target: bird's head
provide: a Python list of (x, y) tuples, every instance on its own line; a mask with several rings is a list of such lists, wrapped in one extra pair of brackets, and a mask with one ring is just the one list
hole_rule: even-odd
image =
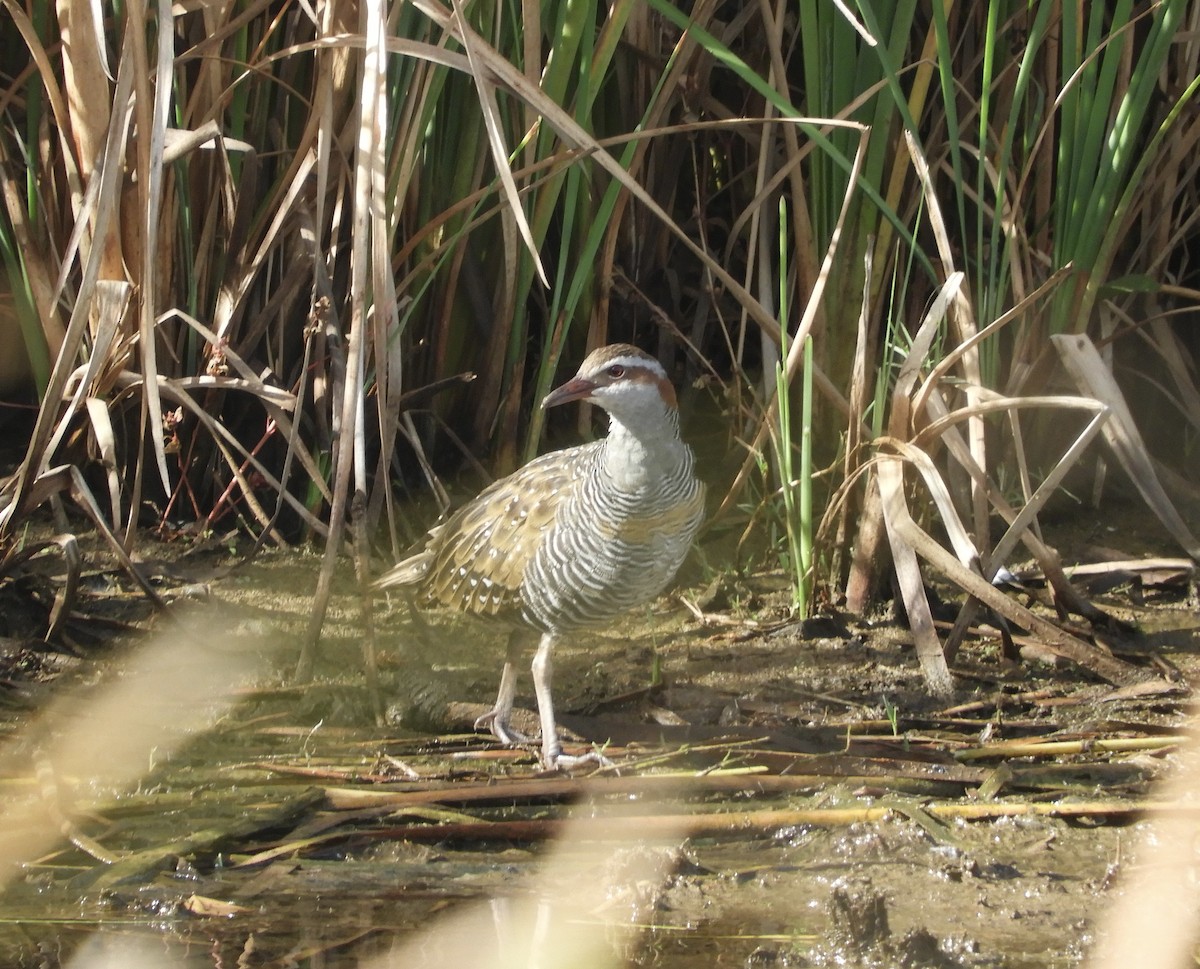
[(630, 344), (613, 344), (598, 349), (589, 354), (574, 377), (548, 394), (541, 404), (544, 409), (576, 400), (586, 400), (603, 408), (616, 420), (635, 430), (640, 426), (659, 426), (668, 415), (674, 415), (677, 408), (676, 393), (659, 360)]

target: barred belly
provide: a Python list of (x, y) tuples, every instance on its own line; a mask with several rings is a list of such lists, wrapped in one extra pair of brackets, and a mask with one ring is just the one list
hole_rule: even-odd
[(686, 468), (687, 473), (664, 483), (658, 495), (623, 495), (602, 487), (594, 474), (586, 477), (578, 492), (567, 501), (524, 574), (521, 590), (525, 620), (544, 631), (558, 632), (611, 621), (616, 615), (656, 598), (671, 581), (685, 557), (699, 527), (703, 513), (703, 487)]

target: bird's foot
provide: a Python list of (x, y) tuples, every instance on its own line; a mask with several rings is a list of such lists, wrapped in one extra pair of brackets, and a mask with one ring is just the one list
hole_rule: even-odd
[(594, 748), (586, 753), (578, 755), (565, 754), (557, 744), (552, 747), (543, 749), (539, 757), (539, 761), (545, 770), (556, 771), (567, 771), (586, 766), (601, 768), (614, 766), (612, 761), (606, 757), (600, 750)]
[(502, 743), (511, 745), (518, 744), (527, 744), (532, 742), (530, 738), (512, 728), (508, 721), (508, 716), (497, 709), (493, 709), (479, 717), (474, 724), (474, 729), (481, 731), (486, 730)]

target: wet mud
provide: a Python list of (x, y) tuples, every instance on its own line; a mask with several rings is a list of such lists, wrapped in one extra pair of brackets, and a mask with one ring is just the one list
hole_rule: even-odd
[[(781, 576), (711, 579), (664, 599), (611, 630), (575, 638), (556, 654), (555, 692), (571, 749), (601, 748), (614, 766), (565, 778), (541, 773), (532, 750), (505, 749), (470, 728), (494, 697), (507, 632), (441, 615), (415, 623), (403, 600), (378, 600), (371, 618), (380, 691), (373, 696), (365, 673), (362, 603), (348, 579), (338, 586), (312, 684), (290, 683), (319, 563), (312, 556), (265, 554), (248, 568), (229, 571), (216, 553), (178, 566), (171, 585), (195, 600), (180, 632), (228, 654), (254, 654), (258, 671), (229, 684), (232, 702), (212, 728), (153, 764), (133, 790), (55, 777), (64, 835), (54, 848), (22, 864), (0, 898), (0, 966), (101, 965), (116, 954), (151, 955), (153, 965), (488, 965), (496, 951), (520, 965), (1076, 967), (1103, 935), (1103, 915), (1154, 816), (1154, 786), (1175, 760), (1200, 648), (1193, 584), (1107, 589), (1096, 603), (1136, 628), (1118, 647), (1155, 685), (1141, 690), (1117, 688), (1070, 667), (1008, 660), (986, 626), (969, 639), (955, 665), (958, 692), (949, 699), (929, 696), (903, 624), (884, 614), (869, 622), (835, 614), (805, 623), (789, 618)], [(72, 653), (13, 639), (7, 641), (0, 798), (11, 803), (49, 798), (25, 724), (64, 686), (103, 689), (124, 646), (85, 643)], [(531, 683), (524, 670), (515, 725), (536, 732)], [(164, 636), (163, 623), (130, 601), (126, 620)]]

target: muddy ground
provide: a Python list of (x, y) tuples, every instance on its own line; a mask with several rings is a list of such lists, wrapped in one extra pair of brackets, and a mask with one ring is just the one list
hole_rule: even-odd
[[(377, 601), (373, 615), (379, 693), (364, 674), (365, 621), (349, 575), (339, 581), (312, 685), (289, 682), (308, 618), (319, 560), (303, 553), (265, 553), (245, 568), (220, 547), (192, 554), (143, 552), (163, 594), (179, 600), (184, 626), (150, 615), (117, 575), (93, 571), (66, 647), (34, 644), (19, 631), (53, 587), (34, 575), (6, 586), (0, 796), (7, 805), (52, 803), (58, 841), (11, 871), (0, 905), (0, 966), (101, 965), (106, 953), (149, 952), (151, 965), (490, 965), (489, 954), (508, 945), (512, 965), (1071, 967), (1082, 965), (1153, 817), (1154, 784), (1172, 763), (1200, 656), (1194, 576), (1119, 576), (1091, 600), (1134, 629), (1105, 639), (1154, 686), (1121, 689), (1069, 666), (1005, 659), (993, 629), (981, 624), (956, 661), (957, 694), (930, 698), (903, 625), (885, 613), (868, 622), (831, 611), (807, 624), (789, 618), (782, 576), (690, 575), (687, 609), (674, 594), (610, 630), (565, 644), (556, 654), (555, 697), (578, 751), (601, 745), (613, 766), (562, 778), (541, 773), (530, 751), (504, 749), (470, 729), (496, 691), (505, 634), (485, 626), (432, 615), (421, 629), (400, 599)], [(159, 750), (132, 786), (47, 771), (28, 726), (52, 696), (76, 690), (68, 721), (87, 723), (90, 702), (135, 664), (142, 649), (172, 640), (258, 664), (229, 678), (229, 706), (178, 751)], [(153, 696), (130, 719), (173, 710), (186, 696)], [(532, 687), (524, 670), (518, 699), (531, 709)], [(104, 626), (147, 629), (113, 638)]]

